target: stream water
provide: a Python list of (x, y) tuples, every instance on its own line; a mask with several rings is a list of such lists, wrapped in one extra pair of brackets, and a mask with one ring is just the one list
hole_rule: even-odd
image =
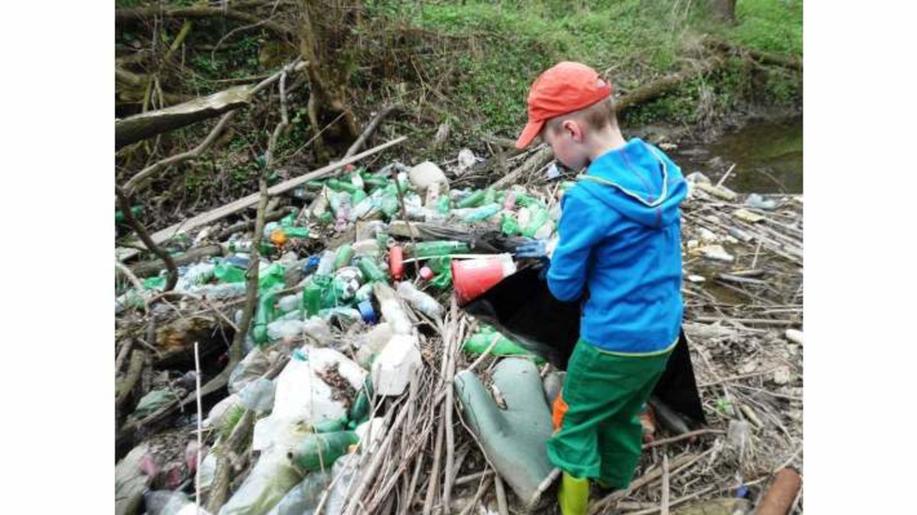
[(736, 192), (752, 193), (803, 193), (803, 148), (802, 115), (787, 118), (753, 121), (733, 132), (728, 132), (712, 144), (686, 144), (668, 153), (680, 165), (685, 175), (699, 170), (716, 182), (735, 163), (735, 168), (723, 184)]

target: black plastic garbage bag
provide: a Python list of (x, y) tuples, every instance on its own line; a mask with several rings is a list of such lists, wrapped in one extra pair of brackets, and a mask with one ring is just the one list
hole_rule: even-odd
[[(466, 312), (491, 325), (507, 337), (512, 339), (528, 350), (542, 357), (559, 369), (566, 370), (567, 363), (579, 336), (579, 325), (581, 314), (581, 303), (561, 303), (550, 293), (545, 282), (539, 278), (540, 268), (531, 266), (509, 276), (474, 300), (462, 307)], [(706, 423), (688, 348), (688, 341), (682, 329), (678, 342), (671, 355), (666, 369), (655, 388), (653, 396), (687, 418), (694, 425), (702, 425)]]

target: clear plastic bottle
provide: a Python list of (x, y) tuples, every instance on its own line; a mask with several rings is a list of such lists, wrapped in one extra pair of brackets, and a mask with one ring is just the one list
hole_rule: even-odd
[(438, 318), (443, 316), (444, 309), (433, 297), (419, 290), (411, 282), (405, 281), (397, 284), (397, 293), (413, 307), (422, 313), (432, 318)]

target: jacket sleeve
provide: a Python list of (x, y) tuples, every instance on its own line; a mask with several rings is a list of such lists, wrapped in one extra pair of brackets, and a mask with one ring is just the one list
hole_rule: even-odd
[(605, 217), (598, 216), (587, 202), (575, 195), (570, 195), (572, 191), (564, 196), (562, 213), (558, 225), (559, 241), (552, 256), (547, 276), (548, 287), (554, 297), (563, 302), (572, 302), (582, 295), (587, 275), (592, 246), (605, 236)]

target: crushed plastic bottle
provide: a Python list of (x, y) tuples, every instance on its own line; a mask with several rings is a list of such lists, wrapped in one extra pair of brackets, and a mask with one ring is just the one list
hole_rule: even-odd
[(275, 384), (270, 380), (262, 377), (246, 385), (238, 395), (241, 403), (246, 408), (258, 413), (265, 413), (270, 412), (274, 404)]
[(492, 217), (501, 211), (502, 208), (500, 204), (494, 203), (490, 203), (474, 209), (463, 217), (463, 221), (470, 223), (486, 220)]
[(388, 278), (386, 273), (380, 268), (372, 258), (364, 257), (358, 260), (357, 265), (366, 282), (386, 282)]
[(405, 281), (397, 284), (397, 293), (413, 307), (422, 313), (432, 318), (441, 318), (444, 312), (444, 308), (431, 296), (419, 290), (411, 282)]
[(401, 305), (394, 290), (388, 284), (381, 282), (376, 282), (373, 289), (375, 296), (378, 300), (383, 319), (390, 324), (395, 334), (412, 334), (413, 326), (408, 318)]

